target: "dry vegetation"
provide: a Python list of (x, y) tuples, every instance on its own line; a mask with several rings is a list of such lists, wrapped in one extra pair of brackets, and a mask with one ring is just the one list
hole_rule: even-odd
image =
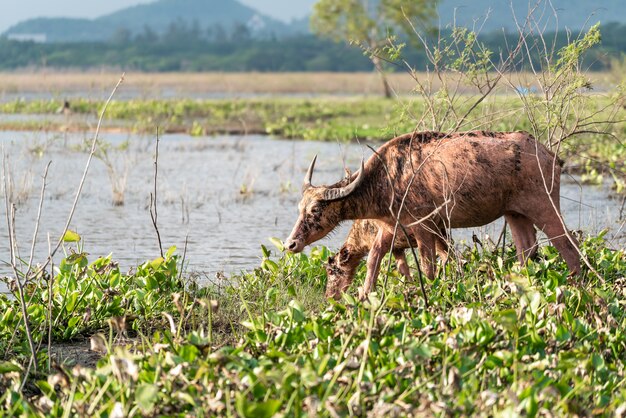
[[(221, 94), (232, 95), (243, 94), (327, 94), (382, 95), (383, 91), (378, 74), (373, 73), (127, 73), (125, 92), (155, 98), (163, 95), (183, 97), (187, 96)], [(0, 101), (2, 96), (34, 93), (58, 95), (82, 93), (89, 95), (106, 95), (108, 88), (120, 77), (118, 72), (42, 72), (0, 73)], [(389, 74), (389, 81), (396, 94), (402, 95), (411, 92), (415, 86), (415, 81), (404, 72)], [(611, 89), (614, 84), (614, 76), (608, 73), (594, 73), (590, 77), (594, 85), (601, 90)], [(523, 73), (515, 75), (520, 86), (531, 87), (532, 76)], [(427, 78), (426, 74), (415, 75), (419, 79)]]

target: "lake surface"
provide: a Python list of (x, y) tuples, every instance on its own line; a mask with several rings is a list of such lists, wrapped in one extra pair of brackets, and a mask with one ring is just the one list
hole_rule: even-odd
[[(312, 156), (318, 154), (318, 162), (313, 180), (315, 184), (331, 183), (343, 177), (343, 159), (351, 169), (356, 169), (362, 156), (368, 157), (372, 152), (363, 145), (273, 139), (259, 136), (235, 137), (190, 137), (186, 135), (165, 135), (160, 140), (157, 191), (158, 224), (164, 249), (176, 244), (181, 255), (186, 244), (187, 270), (197, 272), (210, 281), (217, 272), (234, 273), (258, 266), (261, 258), (260, 244), (273, 248), (269, 237), (287, 238), (296, 218), (302, 180)], [(124, 206), (112, 205), (111, 178), (102, 159), (93, 160), (70, 228), (83, 236), (81, 244), (91, 260), (111, 253), (124, 270), (159, 256), (158, 243), (149, 211), (150, 197), (154, 190), (154, 162), (155, 138), (128, 134), (103, 134), (100, 139), (108, 144), (108, 157), (115, 172), (127, 174)], [(43, 261), (48, 253), (47, 236), (54, 242), (63, 230), (87, 159), (86, 144), (91, 137), (37, 132), (0, 132), (0, 143), (12, 177), (11, 193), (21, 202), (17, 205), (16, 219), (20, 256), (28, 258), (35, 223), (44, 168), (51, 161), (48, 177), (35, 260)], [(611, 199), (608, 186), (601, 187), (581, 186), (568, 176), (563, 176), (562, 207), (568, 227), (593, 234), (605, 228), (610, 228), (610, 245), (622, 245), (626, 238), (618, 223), (621, 199)], [(11, 275), (5, 207), (4, 202), (0, 207), (0, 276)], [(452, 237), (457, 241), (467, 239), (474, 232), (482, 236), (488, 234), (497, 240), (502, 223), (496, 223), (474, 230), (455, 230)], [(336, 250), (346, 236), (349, 225), (344, 225), (334, 235), (319, 242)]]

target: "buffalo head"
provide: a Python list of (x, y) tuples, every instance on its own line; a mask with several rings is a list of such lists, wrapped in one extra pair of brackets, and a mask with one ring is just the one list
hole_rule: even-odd
[(344, 219), (342, 211), (342, 202), (352, 194), (364, 180), (364, 164), (362, 160), (359, 172), (344, 180), (331, 186), (313, 186), (311, 182), (316, 160), (316, 156), (312, 161), (305, 176), (302, 188), (302, 198), (299, 204), (299, 216), (289, 237), (285, 243), (285, 247), (288, 251), (296, 253), (300, 252), (308, 245), (324, 237), (330, 232)]

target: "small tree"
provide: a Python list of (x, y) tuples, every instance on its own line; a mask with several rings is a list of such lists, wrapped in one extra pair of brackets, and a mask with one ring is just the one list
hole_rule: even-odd
[(385, 72), (384, 64), (379, 53), (386, 44), (389, 38), (400, 33), (411, 39), (418, 40), (414, 28), (416, 24), (429, 25), (436, 15), (439, 0), (319, 0), (314, 6), (311, 22), (312, 30), (317, 34), (331, 38), (337, 42), (346, 41), (363, 46), (366, 51), (370, 51), (370, 58), (375, 68), (381, 75), (385, 96), (390, 98), (392, 93)]

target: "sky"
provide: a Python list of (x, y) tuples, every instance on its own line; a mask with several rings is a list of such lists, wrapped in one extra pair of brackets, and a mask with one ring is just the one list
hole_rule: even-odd
[[(94, 18), (126, 7), (143, 3), (148, 3), (152, 0), (17, 0), (0, 0), (0, 34), (16, 23), (30, 18), (43, 17), (75, 17)], [(309, 12), (316, 0), (239, 0), (240, 2), (252, 7), (267, 15), (287, 21), (304, 16)]]

